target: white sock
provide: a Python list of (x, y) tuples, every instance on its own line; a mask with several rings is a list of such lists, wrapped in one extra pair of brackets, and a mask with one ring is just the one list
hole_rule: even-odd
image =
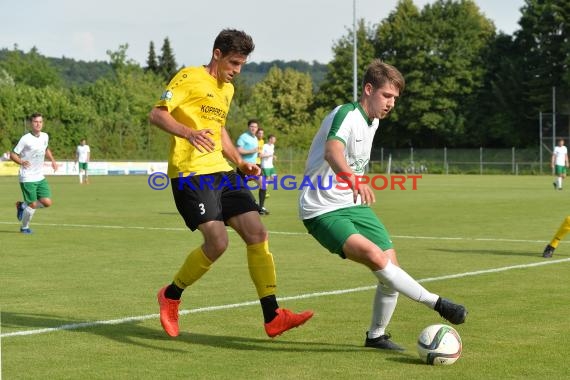
[(399, 292), (411, 299), (424, 304), (434, 310), (434, 308), (439, 296), (428, 291), (402, 269), (394, 264), (389, 260), (385, 268), (377, 271), (373, 272), (381, 282)]
[(22, 218), (22, 228), (25, 229), (29, 228), (29, 224), (36, 210), (28, 206), (24, 209), (24, 210)]
[(376, 338), (385, 334), (385, 331), (390, 321), (397, 304), (398, 292), (380, 283), (379, 283), (376, 289), (373, 305), (371, 324), (368, 331), (368, 338)]
[(79, 182), (82, 183), (83, 181), (83, 175), (81, 171), (79, 173)]
[(562, 179), (563, 178), (559, 177), (557, 179), (557, 185), (559, 189), (562, 188)]

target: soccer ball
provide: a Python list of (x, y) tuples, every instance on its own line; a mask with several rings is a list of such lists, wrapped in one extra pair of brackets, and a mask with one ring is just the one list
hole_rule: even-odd
[(450, 326), (443, 324), (435, 324), (427, 327), (420, 333), (417, 344), (417, 348), (420, 359), (424, 362), (431, 365), (450, 365), (456, 362), (459, 358), (462, 352), (462, 342), (460, 337), (456, 330)]

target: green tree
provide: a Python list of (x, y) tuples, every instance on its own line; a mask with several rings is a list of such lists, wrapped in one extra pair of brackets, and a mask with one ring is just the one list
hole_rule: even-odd
[(102, 76), (113, 75), (113, 69), (108, 62), (100, 61), (90, 61), (92, 62), (78, 61), (66, 57), (58, 58), (49, 58), (47, 58), (51, 64), (57, 71), (63, 83), (66, 87), (80, 86), (88, 83), (92, 83)]
[(147, 60), (147, 65), (145, 69), (146, 71), (150, 71), (156, 74), (160, 73), (159, 72), (159, 67), (155, 51), (154, 43), (152, 40), (149, 45), (149, 50)]
[(109, 159), (117, 159), (127, 157), (137, 157), (141, 158), (166, 157), (167, 148), (164, 143), (167, 139), (165, 133), (156, 133), (157, 128), (151, 127), (148, 122), (148, 113), (153, 105), (157, 100), (163, 88), (162, 78), (151, 72), (145, 72), (140, 67), (139, 68), (120, 69), (117, 73), (116, 78), (103, 78), (85, 89), (83, 94), (93, 101), (95, 112), (98, 117), (96, 121), (86, 132), (86, 138), (97, 142), (92, 149), (97, 149), (93, 155)]
[(557, 111), (570, 112), (569, 106), (570, 94), (570, 76), (568, 68), (570, 63), (570, 2), (560, 0), (526, 0), (522, 10), (522, 16), (519, 22), (521, 28), (515, 35), (515, 42), (519, 47), (521, 53), (520, 60), (525, 70), (524, 89), (524, 114), (527, 120), (523, 128), (527, 130), (536, 129), (538, 115), (539, 111), (546, 112), (552, 112), (552, 88), (557, 87)]
[(15, 82), (12, 76), (4, 69), (0, 68), (0, 86), (14, 86)]
[(94, 117), (95, 113), (88, 100), (69, 88), (47, 86), (49, 87), (37, 88), (21, 84), (13, 86), (0, 86), (0, 116), (4, 124), (1, 129), (3, 147), (9, 139), (8, 145), (13, 146), (22, 134), (28, 131), (27, 118), (34, 112), (41, 112), (45, 118), (45, 131), (50, 134), (50, 145), (59, 158), (73, 158), (73, 148), (78, 140), (81, 131)]
[(114, 51), (110, 50), (107, 50), (106, 53), (109, 57), (111, 65), (115, 72), (131, 68), (133, 69), (138, 68), (137, 62), (129, 58), (127, 53), (129, 46), (128, 42), (119, 46), (118, 50)]
[[(250, 101), (241, 106), (241, 113), (246, 118), (254, 117), (260, 120), (262, 127), (266, 130), (277, 135), (282, 143), (294, 145), (300, 147), (309, 147), (315, 123), (313, 116), (309, 111), (313, 99), (312, 82), (310, 75), (289, 68), (282, 70), (274, 65), (262, 81), (256, 84), (253, 88)], [(231, 135), (237, 135), (238, 131), (233, 130)], [(245, 125), (245, 120), (239, 126)]]
[(462, 138), (467, 127), (466, 122), (470, 101), (483, 85), (486, 50), (494, 35), (494, 27), (491, 21), (483, 16), (473, 1), (469, 0), (454, 1), (448, 0), (440, 0), (425, 6), (419, 15), (411, 0), (401, 0), (395, 10), (379, 28), (376, 43), (377, 52), (380, 57), (399, 68), (407, 80), (407, 87), (397, 107), (398, 111), (386, 123), (397, 131), (393, 136), (397, 145), (410, 144), (414, 146), (453, 146), (463, 143)]
[(168, 82), (178, 71), (178, 67), (168, 38), (167, 36), (164, 40), (161, 50), (161, 54), (159, 58), (159, 70), (164, 79)]
[(8, 52), (3, 60), (0, 61), (0, 68), (9, 73), (16, 83), (20, 83), (37, 88), (45, 87), (50, 85), (55, 86), (61, 85), (61, 79), (56, 69), (50, 64), (49, 60), (40, 54), (35, 46), (27, 53), (21, 52), (15, 45), (14, 50)]
[(465, 139), (475, 146), (498, 147), (529, 146), (536, 138), (536, 126), (530, 131), (523, 128), (526, 123), (524, 104), (521, 94), (524, 93), (525, 69), (521, 62), (520, 58), (523, 54), (511, 36), (500, 33), (494, 40), (488, 50), (486, 61), (486, 72), (483, 86), (469, 104), (469, 111), (467, 117), (469, 121)]
[[(315, 99), (315, 107), (330, 110), (337, 105), (353, 101), (353, 39), (352, 30), (333, 45), (334, 56), (333, 60), (329, 63), (327, 73), (323, 82), (320, 87)], [(364, 20), (359, 20), (357, 28), (357, 75), (358, 79), (357, 84), (357, 94), (360, 94), (360, 89), (361, 85), (360, 81), (366, 68), (375, 56), (374, 41), (375, 32), (374, 28), (365, 24)]]
[(420, 79), (422, 75), (422, 69), (409, 62), (423, 48), (422, 44), (421, 16), (419, 10), (411, 0), (399, 1), (394, 11), (390, 13), (387, 19), (378, 26), (374, 40), (376, 55), (386, 62), (395, 66), (401, 71), (407, 81), (405, 90), (388, 119), (382, 122), (382, 138), (377, 140), (377, 144), (383, 146), (405, 146), (412, 145), (411, 139), (412, 135), (404, 122), (399, 122), (400, 115), (409, 112), (405, 104), (413, 98), (413, 93), (422, 91), (422, 83)]

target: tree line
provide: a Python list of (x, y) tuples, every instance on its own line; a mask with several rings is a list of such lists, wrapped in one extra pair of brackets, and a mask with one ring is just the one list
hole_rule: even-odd
[[(389, 118), (382, 122), (374, 145), (393, 148), (410, 147), (529, 147), (538, 145), (538, 112), (552, 112), (552, 92), (556, 89), (557, 126), (563, 137), (568, 134), (568, 120), (563, 116), (570, 113), (570, 40), (569, 31), (570, 3), (566, 0), (525, 0), (519, 22), (520, 28), (511, 36), (498, 31), (472, 0), (438, 0), (419, 9), (411, 0), (400, 0), (388, 17), (372, 25), (360, 19), (356, 29), (358, 79), (362, 77), (368, 63), (377, 56), (399, 68), (406, 78), (406, 88)], [(167, 82), (178, 69), (173, 48), (166, 37), (157, 56), (154, 43), (150, 43), (146, 65), (142, 67), (128, 57), (128, 43), (107, 52), (110, 62), (78, 62), (68, 58), (57, 59), (44, 57), (35, 48), (25, 53), (16, 48), (0, 50), (0, 150), (10, 150), (26, 129), (26, 117), (33, 112), (43, 112), (46, 120), (46, 131), (50, 132), (52, 149), (62, 158), (72, 158), (78, 141), (87, 138), (97, 159), (166, 159), (169, 136), (147, 123), (148, 112), (162, 92)], [(325, 114), (338, 104), (353, 101), (353, 30), (348, 31), (332, 45), (333, 59), (327, 65), (298, 61), (290, 62), (248, 63), (234, 83), (236, 89), (226, 128), (235, 139), (244, 129), (249, 118), (257, 118), (265, 130), (278, 136), (278, 145), (306, 149)]]

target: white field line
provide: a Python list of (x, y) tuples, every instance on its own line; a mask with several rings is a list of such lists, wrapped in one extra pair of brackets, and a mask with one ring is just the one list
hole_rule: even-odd
[[(156, 227), (134, 226), (106, 225), (69, 224), (39, 223), (35, 223), (33, 225), (55, 227), (80, 228), (88, 228), (92, 229), (96, 228), (103, 229), (151, 230), (162, 231), (187, 231), (188, 229), (184, 227)], [(480, 238), (458, 237), (444, 237), (422, 236), (391, 235), (392, 238), (426, 240), (446, 240), (479, 241), (525, 243), (543, 243), (548, 242), (545, 240), (535, 240), (492, 238)], [(311, 236), (308, 233), (302, 232), (268, 231), (271, 235), (277, 235)], [(16, 225), (19, 223), (0, 221), (0, 225)], [(234, 232), (232, 229), (228, 228), (228, 232)]]
[[(17, 331), (8, 333), (0, 334), (0, 338), (19, 336), (35, 335), (66, 330), (73, 330), (94, 327), (104, 325), (114, 325), (151, 319), (159, 319), (159, 314), (149, 314), (147, 315), (128, 317), (110, 320), (105, 320), (67, 324), (51, 328), (36, 329)], [(564, 258), (566, 259), (550, 260), (529, 264), (523, 264), (484, 270), (468, 272), (428, 278), (417, 280), (422, 283), (465, 277), (476, 276), (484, 274), (502, 272), (517, 269), (521, 269), (570, 262), (570, 258)], [(376, 285), (361, 287), (303, 294), (295, 296), (279, 297), (278, 301), (313, 298), (344, 294), (370, 290), (376, 288)], [(253, 305), (257, 305), (259, 300), (246, 302), (190, 309), (180, 310), (178, 314), (183, 315), (244, 307)]]

